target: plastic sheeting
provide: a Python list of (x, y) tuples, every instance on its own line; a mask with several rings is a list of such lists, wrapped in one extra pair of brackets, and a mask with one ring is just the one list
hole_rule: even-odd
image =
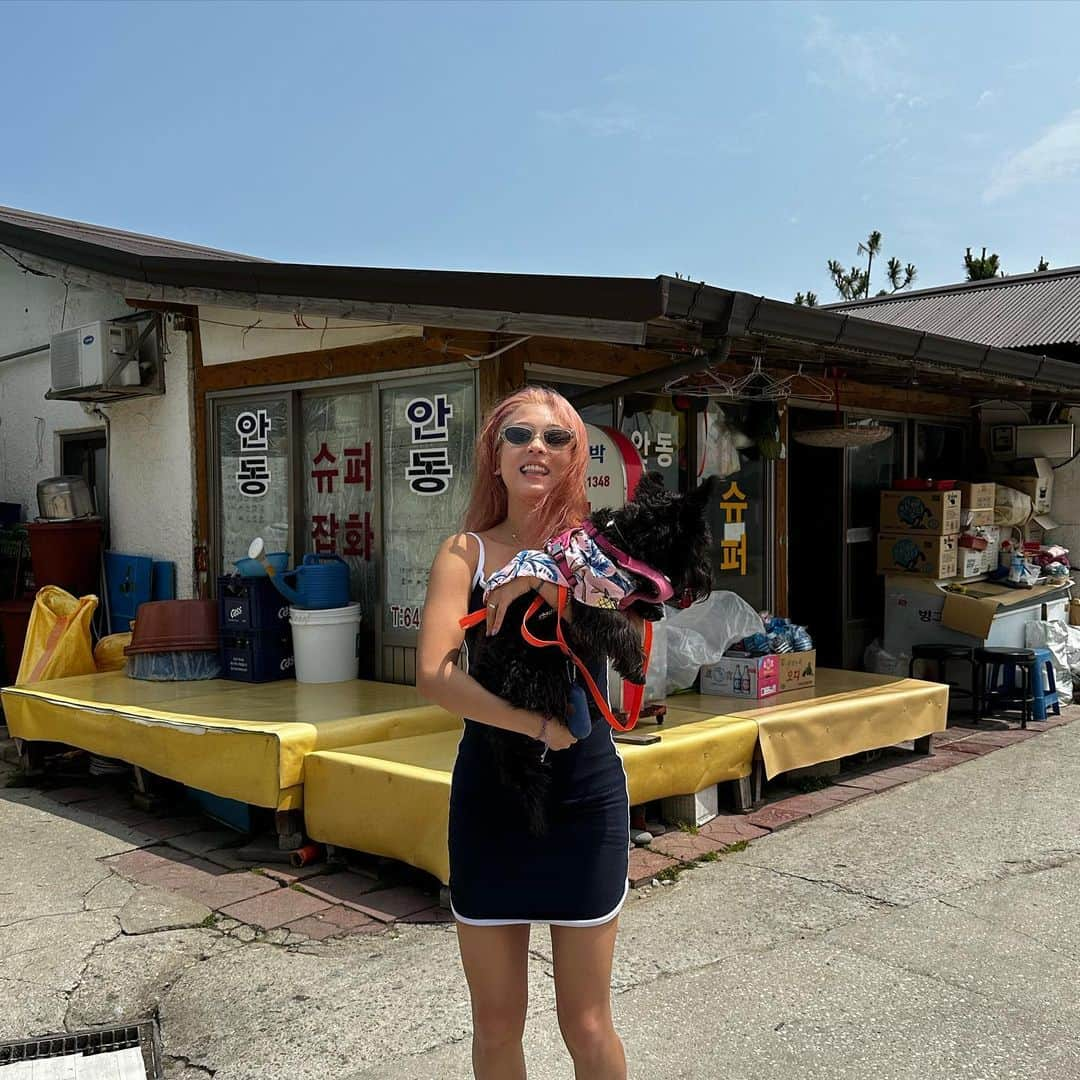
[(1028, 648), (1044, 648), (1050, 651), (1059, 701), (1062, 706), (1073, 703), (1073, 682), (1069, 659), (1069, 628), (1066, 623), (1058, 621), (1036, 621), (1025, 624), (1025, 643)]
[(665, 618), (666, 656), (665, 690), (668, 694), (687, 689), (694, 683), (702, 666), (719, 661), (730, 646), (743, 638), (762, 631), (763, 626), (761, 618), (751, 605), (733, 592), (714, 591), (706, 601), (669, 615)]

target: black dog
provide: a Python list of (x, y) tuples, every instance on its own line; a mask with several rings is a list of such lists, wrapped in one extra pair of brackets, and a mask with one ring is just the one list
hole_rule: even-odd
[[(674, 589), (673, 601), (685, 604), (708, 597), (712, 584), (708, 558), (710, 539), (705, 513), (712, 485), (708, 482), (684, 497), (665, 489), (659, 476), (650, 473), (639, 482), (632, 500), (619, 510), (597, 510), (590, 517), (597, 530), (625, 553), (667, 576)], [(486, 688), (515, 706), (544, 715), (554, 722), (564, 722), (570, 707), (572, 667), (560, 649), (529, 646), (521, 636), (521, 623), (534, 597), (530, 592), (509, 606), (499, 634), (488, 637), (481, 626), (470, 642), (469, 673)], [(608, 657), (621, 677), (638, 685), (645, 683), (644, 658), (639, 631), (622, 612), (572, 601), (571, 619), (563, 628), (568, 646), (594, 672)], [(550, 760), (541, 761), (542, 747), (534, 738), (487, 725), (481, 725), (491, 750), (497, 781), (516, 796), (530, 832), (540, 836), (546, 829)], [(554, 637), (554, 612), (546, 607), (530, 621), (530, 629), (543, 639)], [(635, 600), (630, 609), (650, 621), (661, 618), (661, 605)], [(589, 710), (594, 724), (603, 720), (589, 695)]]

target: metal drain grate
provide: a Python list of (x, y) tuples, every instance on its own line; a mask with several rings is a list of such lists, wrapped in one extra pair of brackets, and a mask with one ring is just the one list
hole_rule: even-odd
[(147, 1080), (163, 1080), (162, 1054), (156, 1020), (147, 1020), (126, 1025), (84, 1029), (79, 1031), (42, 1036), (35, 1038), (0, 1043), (0, 1068), (20, 1062), (53, 1058), (94, 1055), (136, 1048), (140, 1049), (144, 1062)]

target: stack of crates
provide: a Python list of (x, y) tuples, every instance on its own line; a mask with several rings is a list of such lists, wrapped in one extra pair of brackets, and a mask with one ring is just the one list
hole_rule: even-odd
[(222, 678), (257, 683), (294, 677), (294, 655), (288, 603), (275, 588), (269, 578), (228, 575), (218, 578), (219, 623), (221, 638)]

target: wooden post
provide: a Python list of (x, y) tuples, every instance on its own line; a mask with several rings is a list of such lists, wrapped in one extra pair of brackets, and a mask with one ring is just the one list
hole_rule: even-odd
[(773, 555), (774, 564), (773, 585), (773, 595), (770, 602), (772, 612), (781, 617), (787, 617), (789, 612), (788, 583), (788, 476), (789, 408), (784, 404), (779, 417), (779, 435), (781, 445), (784, 449), (784, 456), (775, 462), (774, 509), (774, 532)]
[[(498, 355), (481, 359), (479, 366), (479, 417), (481, 423), (494, 405), (504, 397), (525, 385), (524, 350), (519, 346)], [(491, 352), (499, 346), (493, 343)]]

